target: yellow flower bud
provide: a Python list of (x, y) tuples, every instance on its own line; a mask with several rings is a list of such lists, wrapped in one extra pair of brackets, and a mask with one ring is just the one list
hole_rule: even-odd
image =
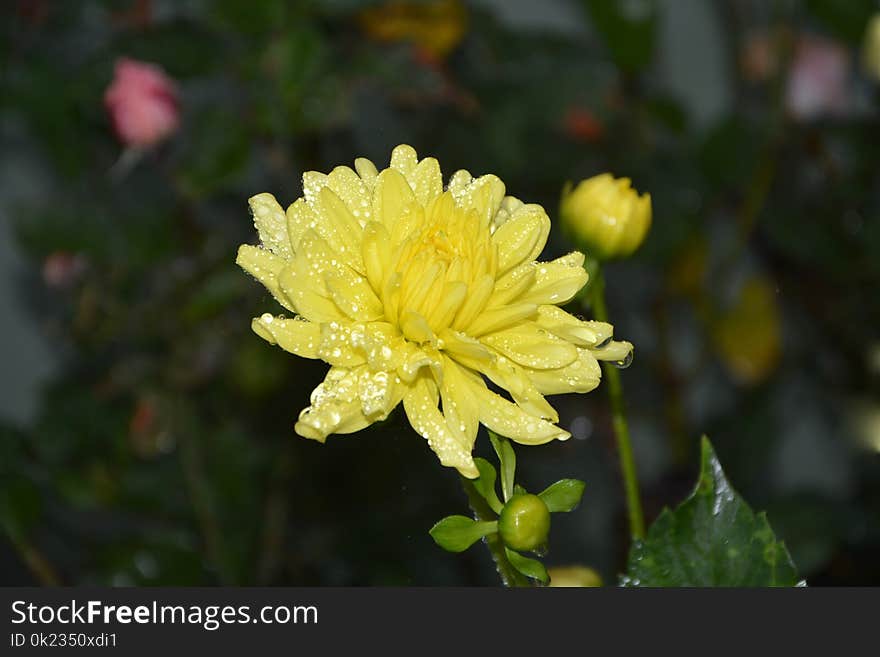
[(866, 30), (863, 47), (863, 65), (865, 70), (868, 75), (876, 80), (880, 81), (880, 13), (876, 13), (869, 21)]
[(546, 543), (550, 526), (550, 512), (544, 501), (536, 495), (530, 494), (515, 495), (506, 503), (499, 516), (498, 525), (499, 533), (504, 544), (513, 550), (536, 550)]
[(570, 182), (564, 190), (560, 208), (562, 221), (572, 238), (588, 250), (588, 255), (604, 260), (629, 256), (640, 246), (650, 227), (652, 214), (651, 197), (647, 193), (640, 195), (632, 188), (630, 178), (615, 179), (611, 174), (605, 173), (582, 181), (572, 189)]
[(585, 566), (575, 565), (570, 566), (563, 566), (553, 567), (548, 570), (551, 579), (550, 584), (551, 587), (599, 587), (603, 584), (601, 576), (593, 569)]

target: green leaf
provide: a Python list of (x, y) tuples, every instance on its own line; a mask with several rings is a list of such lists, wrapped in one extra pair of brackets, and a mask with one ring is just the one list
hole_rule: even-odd
[(503, 498), (506, 503), (514, 494), (514, 485), (516, 462), (516, 458), (513, 448), (508, 439), (497, 434), (490, 430), (489, 433), (490, 440), (499, 459), (501, 475), (501, 481)]
[(585, 486), (585, 482), (575, 479), (563, 479), (554, 483), (538, 495), (544, 502), (547, 506), (550, 512), (568, 512), (577, 507), (581, 500)]
[(432, 527), (429, 533), (439, 547), (451, 552), (461, 552), (486, 535), (497, 531), (497, 522), (476, 521), (465, 516), (453, 515), (442, 519)]
[(798, 582), (795, 566), (784, 544), (777, 540), (764, 513), (755, 514), (729, 484), (708, 439), (704, 437), (702, 441), (701, 473), (696, 488), (690, 496), (673, 511), (665, 509), (651, 527), (646, 538), (634, 544), (629, 557), (628, 573), (622, 578), (622, 586), (665, 586), (795, 586)]
[(515, 569), (521, 573), (529, 577), (540, 581), (545, 585), (549, 583), (549, 576), (545, 567), (540, 561), (526, 557), (506, 547), (505, 552), (508, 559)]
[(481, 458), (474, 458), (475, 462), (480, 474), (479, 478), (473, 480), (473, 484), (476, 489), (489, 505), (496, 514), (501, 512), (503, 505), (497, 496), (495, 485), (497, 475), (494, 466), (486, 460)]

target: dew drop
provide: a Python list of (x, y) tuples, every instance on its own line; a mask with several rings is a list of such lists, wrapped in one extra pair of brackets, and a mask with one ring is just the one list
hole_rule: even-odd
[(595, 345), (594, 345), (593, 349), (601, 349), (607, 346), (612, 341), (613, 337), (614, 336), (608, 336), (608, 337)]
[(621, 369), (626, 369), (632, 364), (633, 360), (633, 352), (632, 350), (627, 353), (626, 357), (622, 360), (614, 361), (613, 364), (616, 368)]

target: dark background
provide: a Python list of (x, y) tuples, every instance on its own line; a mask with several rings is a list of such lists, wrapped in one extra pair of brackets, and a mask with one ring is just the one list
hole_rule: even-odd
[[(880, 302), (880, 204), (877, 87), (864, 65), (863, 39), (874, 1), (553, 0), (408, 3), (195, 1), (67, 2), (8, 0), (0, 27), (0, 265), (0, 582), (88, 584), (462, 585), (498, 582), (483, 548), (452, 556), (436, 547), (426, 532), (438, 518), (468, 509), (454, 471), (444, 469), (399, 413), (384, 425), (319, 444), (296, 437), (292, 425), (327, 366), (287, 355), (250, 333), (250, 318), (275, 308), (271, 296), (233, 264), (238, 244), (256, 242), (245, 199), (268, 190), (285, 205), (298, 198), (303, 170), (328, 170), (364, 155), (384, 167), (392, 146), (403, 142), (439, 159), (446, 177), (459, 168), (498, 174), (517, 198), (544, 204), (555, 223), (545, 258), (572, 250), (555, 218), (562, 183), (609, 170), (654, 197), (654, 226), (637, 256), (607, 269), (609, 304), (617, 335), (636, 344), (635, 362), (623, 375), (648, 520), (687, 494), (695, 479), (699, 435), (709, 434), (734, 485), (756, 509), (764, 509), (809, 584), (880, 584)], [(588, 395), (551, 398), (573, 440), (518, 451), (521, 481), (532, 490), (569, 475), (588, 482), (578, 511), (554, 519), (548, 565), (585, 563), (613, 584), (626, 563), (626, 523), (604, 387)], [(122, 56), (159, 64), (180, 86), (181, 127), (128, 167), (101, 99)]]

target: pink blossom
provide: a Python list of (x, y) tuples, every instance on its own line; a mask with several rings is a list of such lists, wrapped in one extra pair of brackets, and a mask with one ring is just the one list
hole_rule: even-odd
[(789, 111), (798, 119), (809, 120), (830, 115), (841, 115), (847, 110), (849, 103), (849, 75), (850, 59), (848, 50), (835, 42), (824, 38), (812, 36), (803, 36), (798, 42), (789, 74), (786, 92), (786, 100)]
[(174, 132), (179, 124), (179, 108), (175, 84), (159, 66), (124, 58), (116, 62), (114, 80), (105, 92), (104, 103), (111, 117), (117, 136), (125, 145), (145, 147), (156, 144)]
[(82, 255), (68, 252), (58, 251), (47, 256), (43, 263), (42, 272), (43, 279), (48, 288), (61, 289), (69, 287), (79, 278), (86, 268), (86, 260)]

